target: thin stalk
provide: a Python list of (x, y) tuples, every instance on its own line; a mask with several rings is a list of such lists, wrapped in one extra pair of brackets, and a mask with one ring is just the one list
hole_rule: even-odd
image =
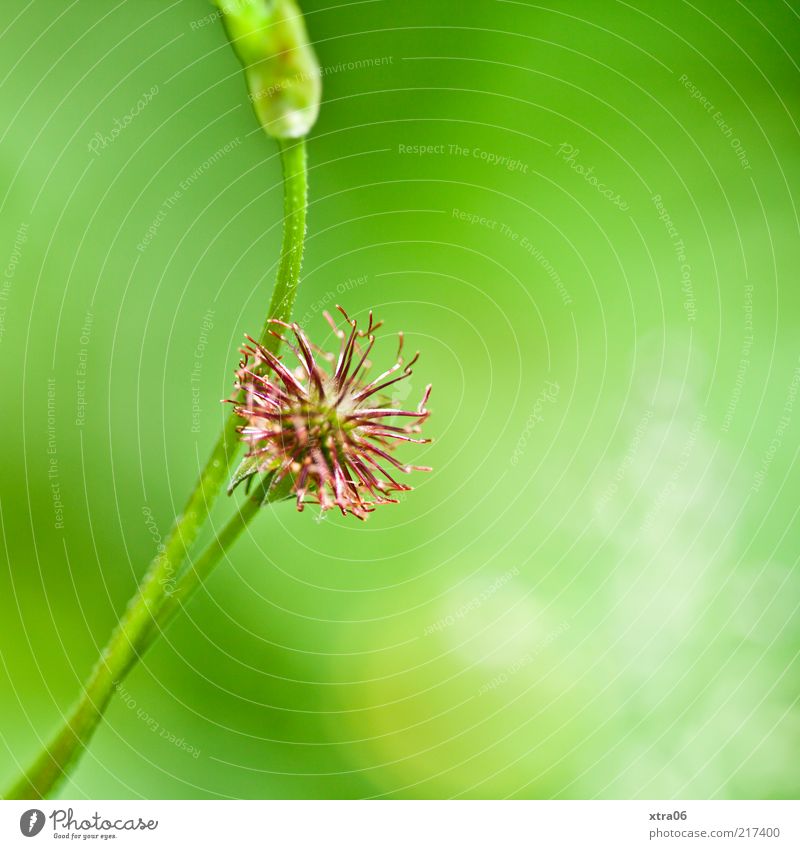
[(234, 515), (187, 569), (182, 574), (174, 589), (164, 603), (148, 634), (142, 641), (142, 652), (146, 651), (163, 631), (166, 626), (207, 578), (244, 529), (266, 503), (275, 503), (286, 499), (289, 495), (291, 482), (287, 476), (278, 486), (272, 484), (270, 477), (265, 477), (258, 485), (256, 489)]
[[(145, 640), (151, 632), (154, 621), (169, 598), (190, 548), (208, 517), (212, 504), (227, 481), (239, 446), (236, 429), (238, 417), (233, 412), (227, 420), (206, 464), (181, 514), (176, 518), (162, 551), (153, 560), (84, 686), (83, 692), (56, 734), (44, 747), (32, 765), (3, 796), (8, 799), (29, 799), (44, 798), (55, 789), (87, 745), (117, 687), (138, 660)], [(306, 226), (307, 184), (305, 139), (279, 141), (283, 171), (284, 201), (283, 239), (276, 281), (267, 318), (289, 320), (298, 287)], [(266, 322), (260, 336), (262, 343), (274, 353), (281, 342), (270, 332)], [(245, 506), (249, 514), (251, 499)]]

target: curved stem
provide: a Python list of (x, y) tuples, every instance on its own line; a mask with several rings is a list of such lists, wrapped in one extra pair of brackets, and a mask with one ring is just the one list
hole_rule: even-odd
[[(290, 320), (300, 278), (306, 229), (307, 193), (307, 162), (305, 138), (295, 140), (277, 139), (280, 150), (283, 173), (284, 199), (284, 213), (281, 252), (275, 287), (267, 317), (286, 321)], [(269, 325), (265, 322), (261, 338), (262, 344), (275, 354), (281, 342), (269, 332)]]
[(142, 651), (146, 651), (163, 631), (165, 627), (205, 580), (249, 523), (266, 503), (275, 503), (290, 497), (290, 482), (288, 476), (276, 487), (271, 481), (271, 475), (259, 482), (256, 489), (235, 514), (181, 576), (173, 592), (170, 593), (148, 633), (142, 641)]
[[(231, 413), (182, 512), (175, 520), (163, 548), (152, 562), (85, 684), (79, 700), (64, 719), (62, 727), (43, 749), (32, 765), (3, 796), (8, 799), (26, 799), (43, 798), (54, 790), (84, 749), (101, 719), (111, 697), (129, 670), (135, 665), (156, 618), (170, 596), (178, 578), (178, 572), (208, 515), (212, 504), (227, 481), (238, 449), (237, 429), (238, 417)], [(281, 256), (268, 316), (286, 321), (290, 318), (300, 276), (306, 224), (307, 188), (305, 139), (279, 141), (283, 173), (284, 195), (284, 217)], [(276, 353), (281, 341), (269, 332), (269, 326), (266, 322), (260, 336), (264, 346)]]

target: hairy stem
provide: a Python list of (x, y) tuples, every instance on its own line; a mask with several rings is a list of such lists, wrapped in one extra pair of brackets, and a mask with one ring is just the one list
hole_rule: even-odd
[[(206, 464), (181, 514), (176, 518), (162, 550), (153, 560), (85, 684), (80, 698), (65, 718), (60, 729), (44, 747), (32, 765), (3, 796), (8, 799), (44, 798), (53, 791), (75, 763), (89, 741), (117, 687), (137, 661), (152, 634), (154, 622), (179, 583), (179, 571), (217, 496), (227, 482), (239, 444), (236, 430), (238, 419), (233, 412), (227, 420)], [(283, 240), (276, 281), (267, 318), (289, 320), (298, 287), (306, 226), (307, 186), (305, 140), (279, 140), (283, 172), (284, 198)], [(255, 512), (250, 498), (231, 524), (211, 546), (213, 565)], [(261, 334), (262, 344), (276, 353), (281, 342), (270, 332), (266, 321)], [(199, 565), (207, 566), (210, 560), (203, 555), (188, 574), (194, 576)], [(244, 517), (248, 518), (234, 534), (232, 529)]]

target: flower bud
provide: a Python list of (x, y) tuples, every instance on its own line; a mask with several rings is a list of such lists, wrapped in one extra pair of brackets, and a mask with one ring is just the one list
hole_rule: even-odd
[(302, 14), (294, 0), (217, 0), (229, 40), (244, 68), (251, 102), (265, 132), (272, 137), (283, 139), (299, 138), (307, 134), (317, 118), (321, 94), (321, 71), (313, 49), (310, 45)]

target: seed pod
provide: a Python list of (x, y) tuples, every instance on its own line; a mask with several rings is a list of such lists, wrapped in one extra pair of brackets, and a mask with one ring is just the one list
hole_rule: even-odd
[[(394, 478), (396, 471), (430, 471), (430, 467), (405, 465), (391, 454), (399, 444), (431, 442), (417, 436), (430, 414), (426, 407), (431, 387), (427, 386), (417, 409), (399, 409), (383, 391), (411, 377), (418, 354), (406, 361), (402, 355), (403, 337), (401, 333), (395, 364), (374, 379), (369, 378), (370, 356), (380, 322), (374, 322), (371, 311), (364, 331), (338, 306), (347, 323), (349, 333), (342, 330), (328, 313), (324, 313), (339, 341), (339, 352), (327, 355), (311, 344), (300, 326), (273, 319), (271, 333), (285, 343), (299, 360), (296, 370), (254, 340), (242, 348), (243, 359), (236, 374), (234, 410), (244, 421), (239, 431), (249, 451), (230, 483), (229, 491), (260, 474), (272, 474), (270, 489), (283, 485), (296, 499), (298, 511), (307, 503), (318, 503), (323, 512), (334, 508), (363, 520), (380, 504), (397, 503), (392, 493), (412, 489)], [(288, 340), (290, 330), (296, 345)]]
[(303, 16), (294, 0), (217, 0), (229, 40), (244, 69), (251, 101), (264, 131), (272, 137), (283, 139), (299, 138), (307, 134), (317, 118), (321, 94), (321, 71), (315, 54), (309, 42)]

